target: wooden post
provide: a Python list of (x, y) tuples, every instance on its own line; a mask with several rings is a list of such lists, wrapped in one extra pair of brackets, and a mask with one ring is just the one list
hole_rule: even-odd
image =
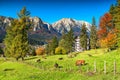
[(106, 74), (106, 61), (104, 61), (104, 74)]
[(85, 72), (89, 72), (89, 68), (87, 66), (87, 71)]
[(116, 73), (116, 61), (114, 59), (114, 76)]
[(96, 69), (96, 61), (94, 61), (94, 72), (98, 71)]
[(70, 66), (70, 72), (72, 70)]

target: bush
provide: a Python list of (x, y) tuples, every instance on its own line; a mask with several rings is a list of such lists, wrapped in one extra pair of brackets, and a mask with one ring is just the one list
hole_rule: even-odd
[(36, 54), (37, 55), (41, 55), (45, 54), (45, 48), (41, 47), (39, 48), (38, 48), (35, 50)]
[(57, 47), (55, 50), (55, 54), (66, 54), (67, 52), (64, 48), (60, 47)]

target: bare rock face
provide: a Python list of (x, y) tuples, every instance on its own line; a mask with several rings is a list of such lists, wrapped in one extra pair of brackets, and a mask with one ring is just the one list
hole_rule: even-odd
[[(45, 41), (46, 39), (49, 40), (54, 36), (55, 36), (59, 37), (60, 35), (60, 33), (56, 32), (58, 31), (54, 29), (51, 24), (44, 22), (38, 17), (31, 17), (27, 20), (30, 21), (32, 25), (31, 24), (32, 31), (31, 29), (28, 33), (29, 36), (28, 36), (30, 44), (32, 41), (33, 45), (35, 43), (36, 44), (40, 44), (38, 45), (46, 43), (48, 41)], [(4, 37), (5, 37), (6, 31), (6, 27), (9, 27), (11, 24), (12, 20), (15, 20), (12, 18), (8, 17), (0, 16), (0, 41), (1, 43)]]
[(4, 37), (5, 37), (6, 31), (6, 27), (10, 26), (11, 25), (11, 21), (14, 19), (9, 17), (0, 16), (0, 44), (2, 42)]
[(1, 30), (5, 30), (6, 27), (11, 25), (11, 21), (14, 19), (9, 17), (0, 16), (0, 28)]
[(80, 33), (81, 27), (84, 23), (85, 24), (89, 32), (90, 30), (91, 24), (85, 21), (79, 21), (74, 19), (68, 18), (64, 18), (60, 20), (53, 24), (52, 23), (53, 28), (55, 28), (58, 32), (62, 34), (62, 32), (66, 33), (72, 28), (74, 32), (74, 33), (77, 37)]
[(29, 21), (33, 23), (33, 31), (38, 31), (36, 30), (41, 28), (40, 27), (43, 23), (41, 19), (37, 17), (30, 17), (29, 19), (31, 20)]
[[(49, 42), (50, 38), (51, 40), (53, 36), (60, 37), (61, 34), (57, 32), (58, 31), (54, 29), (51, 24), (47, 23), (48, 22), (44, 22), (38, 17), (30, 17), (30, 20), (32, 24), (32, 31), (29, 32), (29, 38), (30, 42), (33, 41), (31, 42), (36, 42), (36, 44), (40, 44), (39, 43), (41, 44), (41, 41), (43, 45), (44, 43)], [(38, 41), (35, 41), (36, 40)]]

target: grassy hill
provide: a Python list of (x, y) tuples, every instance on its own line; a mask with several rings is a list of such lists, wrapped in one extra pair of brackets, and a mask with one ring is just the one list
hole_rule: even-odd
[[(47, 56), (46, 59), (41, 56), (28, 57), (22, 62), (23, 61), (18, 61), (18, 62), (12, 59), (9, 59), (5, 60), (2, 58), (0, 58), (0, 80), (119, 80), (120, 78), (120, 55), (117, 51), (117, 50), (110, 52), (106, 52), (102, 49), (96, 49), (98, 50), (94, 50), (86, 51), (82, 53), (72, 53), (73, 58), (68, 58), (68, 55), (61, 55)], [(75, 65), (76, 60), (81, 60), (79, 59), (83, 59), (86, 61), (86, 65), (78, 66)], [(116, 62), (116, 74), (115, 76), (113, 72), (114, 70), (114, 66), (113, 64), (115, 60)], [(105, 75), (104, 72), (104, 61), (106, 61), (106, 68), (107, 73)], [(96, 64), (97, 70), (95, 74), (94, 72), (94, 62), (96, 62)], [(55, 68), (54, 65), (56, 63), (58, 63), (60, 67), (61, 68)], [(42, 60), (39, 62), (35, 62), (39, 59)], [(59, 58), (63, 58), (63, 60), (59, 60)]]

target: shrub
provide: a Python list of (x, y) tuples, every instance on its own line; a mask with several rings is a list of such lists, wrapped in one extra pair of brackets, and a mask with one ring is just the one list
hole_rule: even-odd
[(45, 49), (42, 47), (40, 47), (35, 50), (36, 54), (37, 55), (41, 55), (45, 54)]
[(64, 48), (60, 47), (57, 47), (55, 50), (55, 54), (66, 54), (67, 52)]
[(63, 47), (62, 50), (62, 54), (67, 54), (67, 52)]

